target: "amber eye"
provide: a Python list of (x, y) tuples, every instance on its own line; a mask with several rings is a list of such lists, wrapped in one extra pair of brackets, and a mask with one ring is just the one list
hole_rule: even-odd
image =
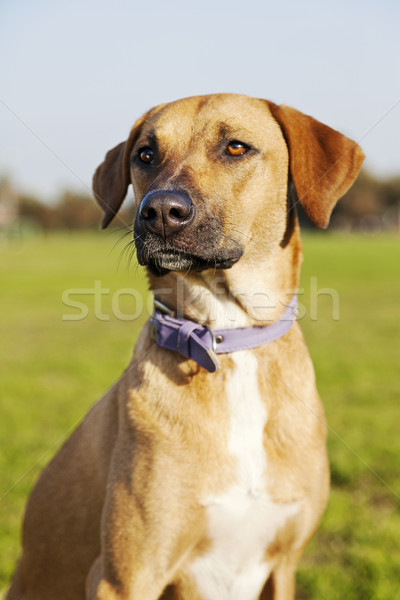
[(154, 158), (154, 153), (152, 149), (148, 147), (144, 147), (139, 150), (138, 155), (140, 159), (143, 163), (149, 164), (153, 162)]
[(239, 156), (245, 154), (248, 150), (249, 149), (247, 145), (239, 141), (235, 140), (233, 140), (228, 144), (227, 149), (227, 153), (232, 156)]

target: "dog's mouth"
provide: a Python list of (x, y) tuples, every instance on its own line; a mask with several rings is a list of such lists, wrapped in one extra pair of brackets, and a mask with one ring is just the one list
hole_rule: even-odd
[(219, 270), (220, 269), (227, 269), (231, 267), (238, 261), (242, 254), (242, 250), (234, 255), (226, 256), (218, 255), (209, 258), (205, 258), (200, 256), (174, 249), (175, 250), (160, 250), (150, 253), (145, 257), (138, 251), (138, 257), (139, 263), (147, 267), (152, 274), (160, 276), (164, 275), (171, 271), (184, 272), (200, 272), (209, 269)]
[(243, 253), (242, 247), (237, 243), (233, 244), (230, 248), (221, 248), (217, 250), (209, 247), (197, 250), (195, 253), (188, 249), (183, 249), (176, 246), (169, 242), (150, 236), (143, 241), (140, 237), (135, 235), (135, 240), (138, 262), (142, 265), (147, 267), (152, 274), (160, 276), (164, 275), (171, 271), (184, 272), (200, 272), (209, 269), (217, 270), (230, 268), (239, 260)]

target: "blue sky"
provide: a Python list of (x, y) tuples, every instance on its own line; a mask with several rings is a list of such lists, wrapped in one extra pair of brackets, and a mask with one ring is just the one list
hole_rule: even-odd
[(19, 189), (51, 200), (63, 187), (88, 190), (94, 170), (108, 149), (126, 138), (133, 121), (151, 106), (184, 96), (217, 92), (238, 92), (289, 104), (340, 130), (361, 143), (367, 157), (366, 166), (378, 175), (400, 174), (399, 136), (400, 132), (400, 3), (388, 0), (377, 2), (353, 0), (288, 2), (204, 0), (196, 4), (179, 0), (142, 2), (121, 0), (97, 1), (1, 0), (0, 12), (0, 175), (8, 175)]

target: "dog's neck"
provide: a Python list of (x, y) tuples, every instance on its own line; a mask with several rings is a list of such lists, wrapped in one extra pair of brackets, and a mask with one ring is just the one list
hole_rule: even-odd
[(288, 305), (293, 295), (297, 292), (302, 254), (302, 250), (299, 232), (297, 227), (289, 244), (284, 247), (278, 246), (273, 253), (264, 256), (259, 249), (256, 259), (244, 256), (231, 269), (218, 271), (209, 270), (199, 273), (189, 273), (183, 274), (172, 272), (160, 278), (149, 274), (150, 285), (155, 297), (178, 315), (215, 328), (236, 328), (267, 324), (277, 320)]

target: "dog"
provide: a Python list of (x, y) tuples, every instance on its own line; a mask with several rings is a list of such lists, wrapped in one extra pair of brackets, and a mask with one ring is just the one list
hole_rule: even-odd
[(104, 211), (103, 228), (107, 227), (118, 211), (132, 182), (137, 210), (133, 231), (139, 263), (145, 266), (155, 299), (155, 312), (139, 336), (131, 363), (121, 378), (94, 407), (44, 471), (28, 500), (23, 529), (23, 551), (6, 600), (256, 600), (293, 600), (296, 567), (302, 553), (317, 528), (327, 502), (329, 483), (325, 417), (316, 388), (312, 364), (299, 326), (294, 317), (302, 251), (296, 207), (298, 202), (315, 226), (326, 228), (334, 205), (355, 180), (364, 156), (358, 145), (338, 132), (291, 107), (232, 93), (187, 98), (153, 108), (135, 123), (127, 140), (109, 151), (93, 177), (94, 195)]

